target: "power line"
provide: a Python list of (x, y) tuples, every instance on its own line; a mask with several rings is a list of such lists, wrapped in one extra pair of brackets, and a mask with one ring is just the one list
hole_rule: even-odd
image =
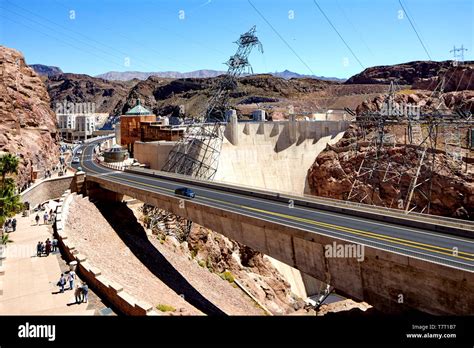
[(292, 52), (300, 61), (311, 73), (312, 75), (316, 75), (315, 74), (312, 70), (306, 63), (281, 35), (265, 17), (254, 5), (251, 1), (252, 0), (248, 0), (248, 2), (253, 8), (260, 16), (270, 27), (280, 39)]
[(89, 54), (94, 56), (108, 63), (111, 63), (118, 66), (122, 66), (121, 65), (96, 54), (89, 50), (85, 50), (78, 47), (68, 42), (53, 36), (40, 30), (37, 28), (33, 27), (21, 22), (17, 21), (14, 20), (1, 14), (0, 13), (0, 18), (22, 25), (36, 32), (38, 32), (57, 41), (69, 46), (81, 52)]
[[(102, 22), (102, 28), (104, 28), (116, 35), (120, 36), (130, 42), (130, 41), (134, 42), (141, 47), (146, 47), (150, 50), (156, 52), (161, 57), (159, 58), (163, 57), (173, 62), (177, 62), (184, 65), (188, 66), (189, 68), (193, 68), (192, 66), (180, 60), (178, 60), (174, 57), (169, 56), (164, 53), (165, 50), (159, 51), (152, 46), (145, 42), (136, 40), (135, 38), (131, 38), (122, 34), (117, 31), (117, 27), (112, 28), (104, 25)], [(185, 39), (185, 37), (174, 32), (170, 32), (167, 28), (159, 26), (156, 21), (151, 22), (142, 16), (140, 19), (141, 22), (149, 22), (151, 26), (159, 28), (160, 30), (167, 31), (171, 34), (175, 36), (179, 36)], [(205, 46), (195, 41), (190, 41), (195, 45), (203, 47), (209, 50), (214, 48), (209, 46)], [(53, 0), (57, 3), (62, 7), (66, 9), (70, 9), (57, 0)], [(217, 53), (222, 53), (222, 52), (214, 49)]]
[[(64, 32), (60, 34), (75, 41), (82, 41), (86, 45), (97, 51), (101, 51), (106, 55), (116, 58), (122, 59), (129, 55), (108, 45), (98, 41), (83, 34), (74, 30), (67, 28), (48, 19), (40, 15), (34, 13), (25, 8), (9, 2), (6, 4), (12, 5), (19, 9), (19, 11), (26, 12), (40, 19), (40, 22), (33, 18), (25, 16), (16, 12), (10, 8), (2, 8), (18, 16), (26, 19), (31, 22), (33, 22), (46, 28), (56, 33), (57, 29), (54, 26), (58, 27), (63, 30), (67, 31), (73, 34), (73, 35)], [(151, 64), (147, 62), (140, 59), (135, 59), (139, 62), (141, 61), (140, 65), (147, 69), (151, 69)], [(82, 36), (85, 39), (78, 38), (72, 35)], [(50, 22), (53, 26), (48, 25), (44, 22)], [(112, 53), (113, 52), (117, 52), (119, 55)]]
[(365, 67), (361, 62), (354, 52), (333, 24), (329, 18), (323, 10), (315, 0), (313, 0), (313, 2), (317, 7), (326, 19), (333, 29), (337, 34), (342, 41), (354, 57), (362, 68), (365, 69)]
[(413, 23), (411, 18), (405, 8), (401, 1), (402, 0), (398, 0), (400, 5), (402, 9), (406, 15), (408, 19), (410, 24), (416, 35), (423, 48), (429, 59), (429, 60), (433, 60), (432, 59), (427, 49)]
[(453, 53), (454, 60), (457, 61), (459, 57), (461, 63), (465, 62), (464, 61), (464, 51), (466, 51), (469, 49), (464, 48), (462, 44), (461, 47), (462, 48), (456, 48), (456, 46), (455, 45), (451, 51), (450, 49), (450, 53)]
[(375, 56), (374, 55), (372, 51), (367, 44), (362, 36), (362, 35), (358, 29), (355, 26), (341, 6), (337, 0), (336, 1), (337, 6), (343, 15), (345, 19), (351, 26), (358, 35), (361, 41), (364, 45), (371, 56)]

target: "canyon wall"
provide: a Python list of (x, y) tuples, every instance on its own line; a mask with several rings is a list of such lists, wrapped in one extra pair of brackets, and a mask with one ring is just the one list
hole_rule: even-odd
[(55, 114), (50, 108), (50, 99), (42, 81), (35, 71), (27, 66), (21, 52), (0, 45), (0, 150), (18, 155), (20, 159), (19, 173), (17, 179), (18, 186), (23, 187), (31, 179), (34, 171), (38, 171), (40, 177), (45, 170), (51, 169), (57, 164), (59, 155), (56, 120)]

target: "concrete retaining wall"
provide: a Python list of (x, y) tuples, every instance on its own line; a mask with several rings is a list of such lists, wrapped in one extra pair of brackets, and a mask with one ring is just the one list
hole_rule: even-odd
[(69, 189), (74, 189), (74, 175), (68, 175), (62, 177), (46, 179), (32, 186), (20, 194), (20, 198), (23, 203), (28, 202), (31, 209), (47, 200), (60, 198), (64, 192)]
[(342, 257), (326, 257), (324, 247), (335, 242), (339, 245), (351, 244), (344, 240), (326, 236), (237, 213), (218, 208), (201, 205), (195, 201), (185, 201), (184, 208), (180, 208), (180, 198), (147, 191), (108, 181), (100, 177), (90, 177), (87, 181), (98, 184), (104, 189), (126, 195), (183, 217), (215, 231), (255, 249), (305, 273), (335, 287), (339, 292), (357, 300), (365, 301), (381, 311), (400, 312), (415, 310), (438, 315), (471, 315), (474, 311), (474, 273), (460, 270), (443, 265), (370, 247), (365, 247), (365, 259), (361, 263), (356, 258)]
[(148, 166), (149, 168), (160, 169), (164, 166), (168, 159), (169, 153), (175, 144), (175, 142), (155, 141), (157, 142), (135, 142), (134, 147), (134, 156), (139, 162)]
[(138, 300), (123, 290), (123, 286), (114, 282), (102, 275), (100, 270), (89, 263), (85, 255), (81, 254), (76, 248), (68, 239), (65, 230), (69, 209), (69, 205), (74, 197), (68, 189), (62, 196), (57, 211), (57, 216), (54, 230), (55, 236), (58, 240), (59, 247), (63, 256), (68, 263), (72, 261), (77, 261), (78, 263), (76, 270), (82, 280), (86, 281), (89, 287), (95, 291), (101, 298), (106, 300), (113, 305), (116, 310), (122, 314), (139, 316), (148, 315), (159, 315), (153, 308), (153, 306), (145, 302)]

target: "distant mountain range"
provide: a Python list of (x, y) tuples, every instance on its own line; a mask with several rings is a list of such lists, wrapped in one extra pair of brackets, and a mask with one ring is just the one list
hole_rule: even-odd
[(300, 74), (287, 70), (282, 71), (284, 72), (279, 72), (269, 73), (274, 76), (279, 77), (286, 79), (295, 78), (312, 78), (321, 80), (338, 82), (342, 83), (346, 81), (346, 79), (344, 79), (333, 77), (318, 76), (314, 75), (308, 75)]
[[(156, 72), (143, 72), (133, 71), (119, 72), (113, 71), (95, 76), (96, 77), (111, 80), (126, 81), (135, 79), (144, 80), (151, 76), (156, 76), (164, 78), (209, 78), (218, 76), (226, 73), (226, 71), (208, 70), (197, 70), (195, 71), (187, 72), (183, 73), (174, 71)], [(339, 82), (343, 82), (346, 80), (332, 77), (328, 77), (311, 75), (303, 75), (287, 70), (281, 72), (268, 73), (274, 76), (286, 79), (295, 78), (312, 78), (322, 80)]]
[(94, 76), (100, 78), (107, 80), (126, 81), (136, 79), (141, 80), (145, 80), (151, 76), (155, 76), (165, 78), (206, 78), (215, 77), (222, 74), (225, 74), (225, 71), (207, 70), (198, 70), (194, 71), (188, 72), (183, 73), (174, 71), (154, 72), (127, 71), (123, 72), (112, 71), (102, 74)]
[[(212, 78), (226, 73), (226, 71), (208, 70), (203, 69), (194, 71), (181, 73), (176, 71), (152, 72), (128, 71), (122, 72), (112, 71), (94, 76), (95, 77), (111, 81), (130, 81), (135, 79), (140, 80), (146, 80), (148, 77), (153, 76), (176, 79), (181, 78)], [(285, 79), (298, 78), (310, 78), (328, 81), (340, 82), (341, 83), (346, 81), (346, 79), (331, 77), (299, 74), (288, 70), (285, 70), (281, 72), (268, 73), (268, 74)], [(29, 65), (39, 74), (45, 76), (54, 76), (64, 73), (61, 69), (57, 67), (38, 64)]]

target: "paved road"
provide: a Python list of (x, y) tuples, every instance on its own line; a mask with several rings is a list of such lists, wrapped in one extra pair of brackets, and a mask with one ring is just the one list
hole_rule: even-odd
[[(194, 201), (205, 205), (218, 207), (275, 222), (357, 243), (416, 257), (470, 271), (474, 271), (474, 239), (463, 238), (421, 229), (406, 227), (374, 220), (314, 209), (295, 206), (291, 208), (285, 204), (258, 198), (211, 189), (198, 186), (186, 185), (195, 191), (196, 195)], [(163, 194), (174, 195), (174, 190), (184, 184), (159, 178), (155, 178), (138, 174), (121, 172), (102, 167), (91, 160), (95, 143), (83, 145), (80, 167), (89, 175), (100, 175), (104, 179)]]

